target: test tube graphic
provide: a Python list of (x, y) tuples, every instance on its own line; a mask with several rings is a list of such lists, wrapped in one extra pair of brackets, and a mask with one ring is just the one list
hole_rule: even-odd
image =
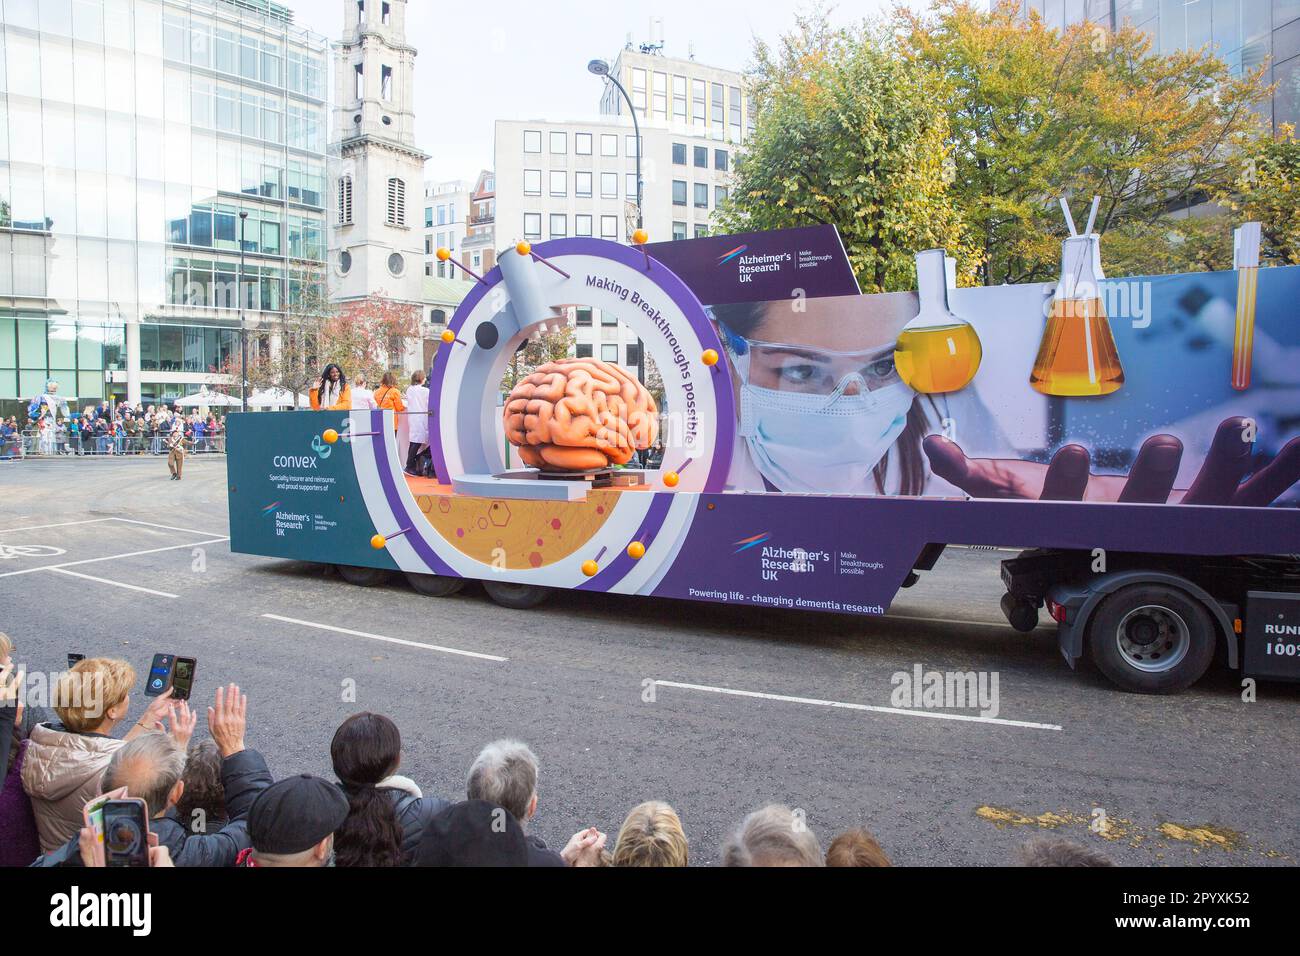
[(1238, 276), (1238, 287), (1231, 384), (1235, 390), (1246, 391), (1251, 385), (1261, 233), (1261, 223), (1251, 222), (1240, 227), (1234, 231), (1234, 263)]

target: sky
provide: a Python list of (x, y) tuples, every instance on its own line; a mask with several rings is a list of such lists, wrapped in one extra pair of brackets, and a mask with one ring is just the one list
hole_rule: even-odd
[[(649, 35), (651, 17), (662, 18), (665, 55), (687, 57), (691, 43), (698, 61), (725, 68), (743, 69), (750, 64), (755, 40), (775, 41), (792, 27), (797, 13), (811, 10), (811, 0), (652, 0), (648, 3), (619, 0), (550, 0), (489, 0), (485, 2), (436, 3), (432, 0), (408, 0), (408, 41), (419, 50), (416, 65), (417, 146), (433, 156), (425, 171), (429, 180), (473, 179), (493, 162), (493, 132), (495, 119), (583, 119), (597, 115), (602, 83), (585, 69), (591, 58), (613, 59), (631, 34), (635, 44)], [(345, 0), (279, 0), (294, 10), (296, 24), (335, 40), (342, 34)], [(830, 9), (834, 22), (851, 22), (890, 9), (893, 0), (842, 0)], [(922, 0), (907, 0), (913, 6), (923, 6)]]

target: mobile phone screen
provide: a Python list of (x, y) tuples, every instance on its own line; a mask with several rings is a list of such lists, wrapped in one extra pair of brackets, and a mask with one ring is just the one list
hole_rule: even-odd
[(154, 656), (147, 680), (145, 691), (146, 696), (158, 696), (166, 690), (171, 678), (174, 660), (173, 655), (158, 654)]
[(173, 697), (178, 700), (189, 700), (191, 695), (196, 668), (196, 660), (192, 658), (179, 658), (175, 660), (172, 679)]
[(67, 656), (69, 669), (73, 668), (78, 663), (86, 659), (84, 654), (70, 653)]
[(111, 800), (106, 803), (103, 811), (105, 862), (107, 867), (149, 867), (148, 847), (148, 824), (145, 814), (145, 803), (137, 799)]

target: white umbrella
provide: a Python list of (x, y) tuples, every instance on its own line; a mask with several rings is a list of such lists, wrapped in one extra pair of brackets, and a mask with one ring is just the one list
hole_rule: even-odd
[(306, 396), (296, 395), (289, 390), (277, 387), (256, 392), (248, 398), (248, 404), (249, 408), (292, 408), (296, 405), (302, 408), (309, 407), (310, 403)]
[(241, 405), (240, 400), (224, 394), (209, 391), (205, 388), (199, 392), (177, 400), (173, 404), (179, 407), (231, 407)]

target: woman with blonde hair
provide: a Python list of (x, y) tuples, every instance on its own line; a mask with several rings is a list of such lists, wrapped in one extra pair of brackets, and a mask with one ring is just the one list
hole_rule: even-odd
[(647, 801), (634, 808), (628, 815), (620, 828), (610, 864), (619, 867), (684, 867), (689, 864), (688, 842), (677, 814), (669, 804), (661, 801)]
[(150, 702), (142, 717), (121, 740), (110, 735), (126, 718), (136, 675), (130, 664), (120, 659), (94, 658), (81, 661), (62, 676), (54, 687), (53, 700), (58, 722), (37, 724), (32, 730), (22, 768), (22, 786), (31, 799), (43, 853), (52, 852), (67, 843), (83, 827), (83, 805), (100, 793), (100, 780), (113, 754), (129, 739), (162, 728), (162, 718), (171, 712), (170, 689)]

